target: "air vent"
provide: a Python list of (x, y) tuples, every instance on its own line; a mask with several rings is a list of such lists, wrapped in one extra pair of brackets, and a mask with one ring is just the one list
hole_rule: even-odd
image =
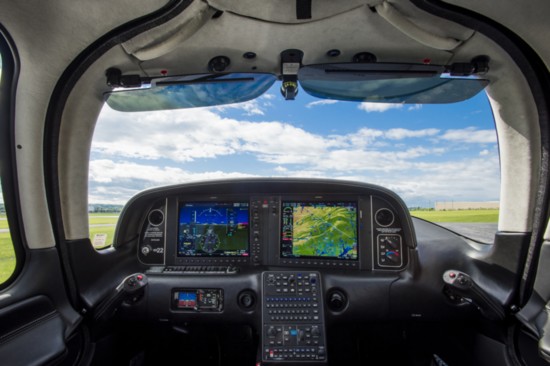
[(378, 225), (383, 227), (387, 227), (393, 224), (395, 218), (393, 212), (390, 210), (386, 208), (380, 208), (375, 214), (375, 220)]
[(148, 216), (148, 220), (149, 224), (153, 226), (157, 226), (161, 225), (164, 221), (164, 214), (161, 210), (157, 209), (151, 211)]

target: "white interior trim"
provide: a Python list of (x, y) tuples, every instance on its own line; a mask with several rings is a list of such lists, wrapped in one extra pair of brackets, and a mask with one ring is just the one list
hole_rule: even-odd
[(421, 28), (399, 12), (389, 3), (389, 2), (385, 1), (384, 2), (375, 6), (377, 13), (396, 28), (412, 39), (426, 46), (436, 49), (450, 51), (458, 47), (463, 42), (452, 38), (440, 36), (429, 32)]
[(210, 7), (205, 3), (201, 1), (195, 1), (180, 14), (169, 21), (159, 26), (141, 34), (123, 43), (122, 46), (127, 53), (142, 61), (149, 60), (165, 55), (173, 50), (184, 42), (194, 34), (211, 18), (216, 11), (216, 9)]

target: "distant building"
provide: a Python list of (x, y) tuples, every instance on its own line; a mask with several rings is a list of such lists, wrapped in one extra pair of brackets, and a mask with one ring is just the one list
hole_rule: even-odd
[(435, 202), (435, 211), (452, 210), (460, 210), (481, 209), (499, 209), (499, 201), (471, 202), (448, 201), (444, 202)]

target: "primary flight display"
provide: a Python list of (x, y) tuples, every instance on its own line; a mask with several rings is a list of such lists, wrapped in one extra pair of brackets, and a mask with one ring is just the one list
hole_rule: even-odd
[(206, 202), (181, 203), (179, 214), (177, 257), (197, 257), (238, 256), (244, 257), (249, 255), (249, 202), (210, 203)]

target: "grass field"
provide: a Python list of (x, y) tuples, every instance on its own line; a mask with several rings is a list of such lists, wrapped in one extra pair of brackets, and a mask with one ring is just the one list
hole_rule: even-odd
[(115, 229), (115, 226), (106, 227), (108, 226), (104, 227), (92, 227), (89, 229), (90, 233), (90, 238), (93, 243), (94, 236), (97, 234), (107, 234), (106, 245), (102, 247), (96, 247), (96, 249), (101, 249), (105, 247), (108, 247), (113, 241)]
[(11, 240), (11, 237), (9, 233), (0, 233), (0, 283), (4, 282), (12, 273), (15, 267), (15, 257)]
[[(110, 213), (106, 213), (104, 214), (90, 214), (89, 221), (90, 225), (105, 225), (103, 226), (91, 226), (89, 230), (90, 232), (90, 239), (93, 240), (95, 234), (106, 234), (107, 236), (105, 248), (112, 243), (114, 236), (115, 226), (118, 220), (118, 214)], [(3, 283), (11, 274), (14, 270), (15, 266), (15, 256), (10, 234), (9, 232), (0, 232), (0, 283)], [(0, 215), (0, 229), (8, 229), (8, 225), (5, 214)], [(97, 247), (96, 249), (101, 249), (101, 247)]]
[(481, 209), (479, 210), (467, 210), (445, 211), (437, 211), (419, 210), (411, 211), (411, 215), (420, 218), (433, 222), (468, 223), (497, 223), (498, 221), (499, 209)]
[(0, 229), (7, 229), (8, 227), (8, 223), (5, 215), (4, 214), (0, 214)]

